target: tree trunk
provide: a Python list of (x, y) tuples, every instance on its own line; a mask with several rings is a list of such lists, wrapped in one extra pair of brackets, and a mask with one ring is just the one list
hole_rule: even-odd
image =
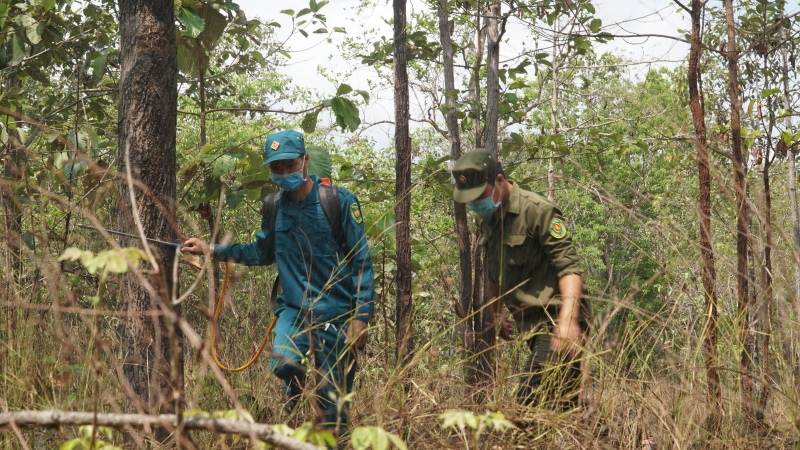
[[(795, 290), (793, 295), (794, 305), (790, 302), (787, 306), (790, 310), (794, 306), (794, 313), (800, 316), (800, 208), (798, 208), (797, 191), (796, 146), (792, 145), (789, 150), (788, 155), (789, 168), (788, 172), (789, 180), (789, 194), (791, 207), (792, 227), (792, 238), (794, 253), (794, 282)], [(792, 113), (789, 86), (788, 51), (787, 47), (788, 43), (784, 43), (781, 49), (783, 70), (784, 96), (783, 94), (784, 108), (787, 112)], [(796, 375), (800, 375), (800, 348), (793, 348), (790, 353), (793, 359), (790, 364)], [(785, 126), (788, 131), (792, 129), (791, 113), (785, 116)], [(781, 40), (786, 41), (785, 28), (781, 26)], [(797, 347), (797, 339), (792, 339), (793, 345)]]
[[(486, 30), (487, 46), (486, 51), (487, 65), (486, 88), (486, 116), (484, 122), (482, 137), (479, 136), (478, 148), (484, 148), (488, 151), (497, 159), (498, 151), (499, 93), (500, 89), (499, 70), (500, 34), (500, 22), (501, 4), (499, 0), (494, 0), (486, 9)], [(494, 349), (496, 342), (496, 331), (492, 314), (489, 308), (485, 307), (490, 300), (485, 267), (482, 260), (484, 253), (480, 247), (476, 253), (476, 283), (480, 276), (482, 288), (473, 291), (477, 296), (473, 300), (475, 318), (474, 323), (474, 331), (475, 335), (474, 350), (476, 358), (475, 382), (480, 386), (486, 385), (493, 380), (495, 369)]]
[[(4, 234), (8, 250), (7, 257), (11, 278), (6, 281), (16, 285), (7, 291), (9, 295), (17, 292), (17, 286), (20, 281), (22, 266), (21, 246), (22, 242), (22, 211), (19, 199), (11, 189), (2, 189), (2, 205), (4, 220)], [(18, 132), (10, 130), (6, 122), (6, 129), (9, 130), (8, 139), (5, 145), (3, 172), (3, 177), (16, 183), (22, 181), (24, 170), (24, 143), (20, 142)], [(6, 89), (22, 86), (20, 80), (15, 77), (11, 77), (6, 80)], [(20, 127), (22, 123), (17, 121), (15, 126)], [(16, 299), (9, 298), (9, 302)]]
[(412, 312), (411, 294), (412, 290), (412, 273), (410, 240), (411, 170), (411, 143), (409, 125), (409, 93), (407, 67), (406, 40), (407, 19), (406, 14), (406, 0), (393, 0), (394, 16), (394, 64), (395, 86), (394, 92), (395, 114), (396, 180), (396, 204), (395, 208), (396, 226), (396, 240), (397, 290), (396, 305), (397, 353), (398, 359), (405, 365), (413, 355), (413, 334), (410, 321)]
[[(174, 21), (174, 3), (169, 0), (119, 0), (121, 69), (118, 119), (120, 230), (166, 241), (176, 241), (176, 232), (172, 225), (175, 219), (177, 92), (177, 52)], [(171, 247), (150, 245), (155, 259), (144, 281), (132, 273), (124, 275), (121, 290), (123, 307), (131, 314), (122, 318), (119, 326), (123, 368), (128, 388), (124, 408), (126, 412), (145, 412), (151, 414), (181, 412), (174, 396), (182, 391), (182, 359), (180, 355), (181, 333), (168, 326), (167, 317), (174, 313), (171, 306), (172, 275), (175, 253)], [(165, 432), (157, 432), (155, 438), (163, 443), (169, 435)], [(142, 241), (128, 240), (125, 246), (140, 246)], [(129, 188), (135, 185), (133, 206)], [(171, 370), (170, 360), (181, 366)], [(126, 179), (129, 171), (132, 179)]]
[(769, 349), (772, 330), (771, 318), (772, 314), (773, 292), (772, 286), (773, 282), (772, 272), (771, 251), (773, 246), (771, 218), (771, 194), (769, 170), (771, 165), (769, 147), (765, 151), (762, 178), (764, 187), (763, 200), (764, 230), (765, 239), (764, 252), (764, 292), (760, 323), (762, 328), (761, 339), (761, 371), (762, 385), (758, 406), (758, 414), (763, 420), (765, 413), (771, 385), (771, 373)]
[(476, 25), (474, 63), (470, 80), (470, 90), (475, 110), (473, 111), (475, 140), (477, 150), (485, 147), (485, 135), (482, 130), (481, 122), (483, 114), (480, 107), (481, 103), (481, 79), (480, 72), (483, 61), (484, 53), (484, 43), (485, 37), (484, 26), (481, 21), (483, 11), (480, 3), (476, 7), (475, 21)]
[[(558, 121), (556, 113), (558, 106), (559, 91), (558, 78), (560, 65), (558, 60), (559, 50), (559, 35), (556, 29), (558, 25), (554, 24), (553, 33), (552, 62), (552, 79), (553, 87), (551, 97), (551, 105), (550, 118), (552, 129), (554, 135), (559, 133)], [(549, 161), (547, 177), (548, 185), (548, 200), (554, 203), (555, 197), (555, 187), (554, 164), (554, 158), (555, 154), (551, 149)]]
[[(738, 67), (738, 52), (736, 40), (732, 0), (724, 0), (726, 16), (728, 41), (727, 48), (728, 72), (728, 87), (731, 105), (731, 129), (735, 195), (737, 215), (737, 276), (738, 322), (740, 342), (744, 343), (749, 333), (750, 300), (748, 294), (748, 284), (747, 251), (749, 239), (749, 222), (746, 198), (747, 194), (745, 175), (745, 159), (742, 153)], [(745, 413), (751, 420), (754, 416), (753, 399), (753, 382), (752, 378), (753, 368), (752, 356), (745, 344), (743, 348), (740, 363), (742, 394)]]
[[(447, 110), (445, 116), (450, 146), (450, 156), (453, 163), (461, 156), (461, 144), (459, 127), (456, 115), (457, 111), (457, 98), (458, 94), (455, 88), (454, 75), (454, 54), (450, 36), (448, 21), (447, 0), (438, 0), (438, 12), (440, 39), (443, 51), (445, 94), (445, 99)], [(460, 273), (460, 293), (457, 307), (460, 311), (462, 316), (469, 313), (472, 297), (472, 262), (468, 224), (465, 204), (454, 201), (455, 228), (459, 251)]]
[(698, 154), (697, 159), (699, 179), (699, 205), (701, 254), (703, 266), (702, 279), (705, 295), (705, 328), (704, 347), (706, 358), (706, 372), (708, 387), (708, 397), (710, 413), (707, 426), (714, 435), (718, 432), (719, 420), (718, 414), (721, 410), (720, 391), (720, 378), (718, 370), (717, 341), (717, 324), (718, 316), (716, 292), (715, 288), (716, 280), (715, 264), (711, 236), (710, 209), (710, 170), (706, 128), (700, 88), (701, 83), (699, 65), (702, 48), (700, 36), (701, 20), (704, 13), (703, 1), (693, 0), (691, 11), (692, 28), (688, 76), (691, 113), (696, 134), (695, 141)]

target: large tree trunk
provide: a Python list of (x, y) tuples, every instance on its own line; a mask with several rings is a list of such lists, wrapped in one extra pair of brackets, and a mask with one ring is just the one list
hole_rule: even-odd
[(406, 0), (393, 0), (394, 14), (394, 64), (395, 86), (394, 93), (395, 115), (396, 177), (396, 204), (395, 208), (396, 226), (396, 242), (397, 288), (396, 306), (397, 352), (398, 358), (404, 364), (411, 359), (413, 352), (413, 334), (410, 320), (412, 312), (411, 296), (412, 292), (412, 273), (410, 240), (411, 170), (411, 143), (409, 125), (409, 93), (407, 67), (406, 40), (407, 19), (406, 14)]
[[(454, 55), (448, 21), (447, 0), (438, 0), (438, 12), (440, 39), (443, 51), (445, 94), (445, 101), (447, 109), (445, 116), (450, 147), (450, 156), (453, 163), (461, 156), (461, 143), (459, 126), (456, 115), (457, 111), (457, 93), (454, 80)], [(457, 305), (461, 317), (469, 313), (472, 296), (472, 262), (466, 208), (465, 204), (454, 201), (455, 228), (459, 252), (460, 272), (460, 292)]]
[[(174, 228), (176, 183), (177, 61), (174, 19), (174, 3), (170, 0), (119, 0), (121, 62), (119, 108), (118, 116), (120, 231), (175, 242), (177, 233)], [(174, 318), (170, 299), (173, 285), (172, 270), (176, 255), (171, 247), (150, 245), (155, 258), (145, 282), (130, 272), (123, 278), (122, 302), (129, 315), (122, 318), (119, 326), (123, 369), (129, 389), (124, 406), (126, 412), (166, 413), (181, 412), (173, 394), (182, 392), (182, 360), (180, 356), (181, 334), (168, 325), (168, 318)], [(140, 247), (141, 241), (129, 240), (124, 245)], [(157, 433), (156, 439), (163, 442), (167, 437), (166, 433)], [(130, 185), (134, 186), (135, 206), (131, 200)]]
[(705, 332), (704, 347), (706, 358), (706, 372), (708, 388), (709, 414), (708, 427), (715, 435), (718, 431), (719, 419), (718, 415), (721, 410), (720, 389), (720, 378), (718, 370), (717, 341), (717, 323), (718, 317), (717, 300), (715, 287), (716, 281), (715, 263), (711, 237), (710, 208), (710, 169), (705, 120), (700, 88), (701, 84), (699, 64), (702, 49), (700, 36), (701, 20), (704, 13), (703, 1), (693, 0), (691, 11), (692, 28), (688, 76), (691, 112), (696, 135), (695, 140), (698, 154), (697, 159), (699, 178), (699, 206), (701, 254), (703, 266), (702, 279), (705, 295)]
[[(745, 161), (742, 151), (742, 146), (738, 73), (738, 49), (736, 41), (732, 0), (724, 0), (726, 16), (728, 41), (727, 48), (728, 72), (728, 87), (731, 105), (731, 131), (737, 218), (737, 275), (738, 323), (740, 342), (744, 343), (750, 333), (749, 318), (751, 311), (748, 290), (749, 280), (747, 262), (747, 253), (749, 238), (749, 221), (746, 198), (747, 194), (745, 175)], [(753, 361), (747, 345), (744, 344), (740, 361), (741, 383), (745, 413), (750, 419), (754, 418), (753, 397)]]

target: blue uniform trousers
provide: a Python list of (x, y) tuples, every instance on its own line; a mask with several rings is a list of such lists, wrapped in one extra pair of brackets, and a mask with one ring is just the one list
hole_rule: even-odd
[(332, 323), (312, 324), (305, 320), (301, 311), (288, 307), (281, 311), (276, 324), (272, 358), (270, 362), (270, 369), (281, 380), (284, 393), (289, 399), (300, 397), (306, 379), (307, 365), (303, 363), (305, 359), (313, 361), (317, 383), (315, 397), (319, 415), (326, 427), (335, 428), (339, 425), (341, 431), (347, 428), (347, 404), (337, 405), (337, 399), (341, 399), (352, 391), (356, 367), (356, 359), (346, 342), (346, 325), (342, 323)]

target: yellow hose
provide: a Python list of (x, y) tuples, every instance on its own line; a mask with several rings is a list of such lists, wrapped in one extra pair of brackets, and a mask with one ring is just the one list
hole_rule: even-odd
[(277, 315), (273, 318), (259, 347), (255, 353), (247, 363), (237, 368), (227, 367), (220, 362), (216, 354), (215, 345), (215, 329), (218, 324), (218, 320), (228, 283), (231, 263), (226, 262), (224, 279), (219, 298), (216, 306), (211, 329), (211, 334), (210, 338), (211, 344), (211, 353), (214, 360), (220, 369), (230, 372), (239, 372), (251, 366), (261, 354), (273, 330), (277, 320)]

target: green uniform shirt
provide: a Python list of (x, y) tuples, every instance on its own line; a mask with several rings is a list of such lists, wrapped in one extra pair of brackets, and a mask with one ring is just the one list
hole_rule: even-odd
[[(488, 279), (498, 285), (500, 295), (518, 321), (525, 321), (530, 314), (540, 315), (541, 308), (561, 306), (558, 283), (560, 277), (570, 274), (582, 274), (579, 257), (574, 248), (562, 214), (551, 202), (537, 194), (521, 189), (509, 180), (512, 185), (510, 196), (503, 206), (503, 217), (499, 220), (493, 215), (486, 219), (479, 220), (483, 236), (480, 243), (486, 247), (486, 263)], [(579, 320), (586, 320), (586, 300), (582, 299)]]

